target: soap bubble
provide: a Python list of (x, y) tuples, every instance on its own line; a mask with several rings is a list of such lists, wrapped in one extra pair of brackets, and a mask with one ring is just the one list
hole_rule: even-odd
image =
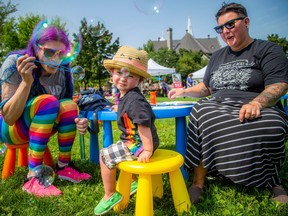
[[(79, 35), (80, 32), (79, 25), (75, 23), (69, 18), (61, 16), (59, 16), (60, 21), (61, 23), (61, 27), (63, 27), (66, 32), (67, 32), (69, 40), (72, 41), (73, 41), (75, 37), (73, 36), (75, 35)], [(55, 23), (55, 18), (50, 18), (50, 20), (54, 20)]]
[(71, 71), (73, 75), (73, 79), (76, 80), (80, 81), (84, 79), (85, 75), (85, 73), (84, 69), (80, 66), (75, 66), (71, 68)]
[(55, 173), (51, 166), (44, 165), (39, 165), (41, 166), (37, 166), (33, 171), (35, 172), (36, 176), (41, 184), (45, 187), (47, 188), (48, 187), (54, 182), (55, 177)]
[[(44, 29), (48, 28), (50, 26), (58, 26), (64, 29), (68, 35), (68, 36), (70, 43), (71, 48), (69, 52), (59, 58), (62, 61), (56, 62), (47, 61), (47, 64), (53, 65), (56, 66), (60, 64), (64, 65), (70, 63), (75, 60), (76, 56), (77, 57), (81, 50), (82, 46), (82, 37), (79, 31), (75, 25), (70, 20), (63, 17), (57, 18), (59, 17), (56, 18), (52, 18), (44, 20), (41, 21), (41, 22), (34, 31), (34, 35), (38, 36), (37, 35), (42, 33)], [(35, 38), (39, 38), (37, 37), (32, 37)], [(46, 58), (45, 61), (46, 63)]]
[(99, 17), (91, 17), (86, 19), (87, 23), (87, 28), (90, 35), (96, 37), (100, 37), (104, 35), (106, 31), (106, 29), (105, 24), (103, 19)]
[(146, 15), (151, 15), (160, 13), (160, 11), (163, 6), (163, 4), (164, 0), (134, 0), (134, 4), (137, 10)]
[(61, 62), (61, 64), (66, 64), (70, 63), (76, 59), (76, 58), (79, 54), (81, 50), (82, 46), (82, 36), (83, 35), (79, 34), (76, 36), (79, 37), (75, 40), (77, 41), (70, 41), (71, 46), (71, 50), (65, 55), (64, 55), (60, 58)]

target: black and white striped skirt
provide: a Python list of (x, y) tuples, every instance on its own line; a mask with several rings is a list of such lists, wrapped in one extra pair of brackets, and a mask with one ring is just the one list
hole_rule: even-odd
[(279, 171), (285, 160), (285, 148), (284, 144), (287, 137), (287, 126), (288, 122), (285, 113), (275, 108), (266, 108), (261, 111), (261, 117), (254, 120), (245, 120), (242, 124), (239, 120), (239, 111), (243, 104), (242, 102), (229, 99), (220, 99), (213, 98), (209, 99), (204, 99), (195, 104), (191, 111), (188, 124), (187, 147), (185, 162), (185, 166), (188, 171), (192, 171), (194, 166), (198, 166), (201, 160), (203, 165), (210, 173), (216, 173), (226, 177), (236, 183), (248, 186), (265, 187), (273, 187), (280, 184)]

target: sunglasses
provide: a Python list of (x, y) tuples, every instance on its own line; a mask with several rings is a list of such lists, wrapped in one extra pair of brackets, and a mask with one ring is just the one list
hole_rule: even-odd
[(231, 30), (232, 29), (235, 27), (235, 22), (238, 20), (242, 20), (246, 18), (247, 17), (240, 17), (233, 19), (229, 21), (222, 25), (214, 27), (215, 31), (219, 34), (223, 32), (224, 27), (227, 29)]
[(57, 54), (60, 58), (62, 57), (66, 54), (65, 51), (66, 50), (58, 50), (50, 48), (45, 47), (39, 44), (38, 47), (43, 50), (43, 53), (46, 58), (51, 59), (55, 57)]

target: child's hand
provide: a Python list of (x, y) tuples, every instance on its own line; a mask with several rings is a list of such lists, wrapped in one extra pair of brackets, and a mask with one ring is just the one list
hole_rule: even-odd
[(88, 119), (86, 118), (75, 118), (75, 120), (74, 120), (76, 124), (77, 129), (79, 132), (79, 133), (84, 135), (86, 132), (86, 130), (88, 126)]
[(117, 112), (118, 108), (118, 105), (114, 105), (111, 107), (111, 111), (116, 112)]
[(149, 151), (146, 150), (142, 151), (138, 158), (138, 162), (145, 163), (149, 162), (149, 159), (152, 155), (153, 154)]

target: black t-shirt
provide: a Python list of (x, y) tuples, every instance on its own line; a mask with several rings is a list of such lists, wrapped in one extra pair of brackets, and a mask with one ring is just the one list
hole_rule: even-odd
[(217, 97), (239, 99), (247, 102), (253, 100), (258, 94), (262, 92), (267, 85), (279, 82), (283, 82), (288, 83), (288, 61), (281, 47), (274, 43), (262, 40), (254, 40), (249, 46), (238, 52), (233, 52), (229, 46), (225, 47), (213, 53), (208, 65), (203, 81), (206, 85), (212, 88), (212, 96)]
[(128, 147), (133, 154), (137, 157), (143, 150), (142, 141), (139, 134), (138, 129), (138, 125), (143, 125), (150, 128), (152, 133), (153, 141), (153, 150), (155, 151), (159, 144), (159, 140), (155, 125), (154, 124), (155, 120), (155, 116), (150, 104), (147, 101), (138, 88), (137, 87), (127, 92), (124, 96), (119, 99), (117, 115), (117, 121), (118, 127), (122, 132), (120, 138)]

